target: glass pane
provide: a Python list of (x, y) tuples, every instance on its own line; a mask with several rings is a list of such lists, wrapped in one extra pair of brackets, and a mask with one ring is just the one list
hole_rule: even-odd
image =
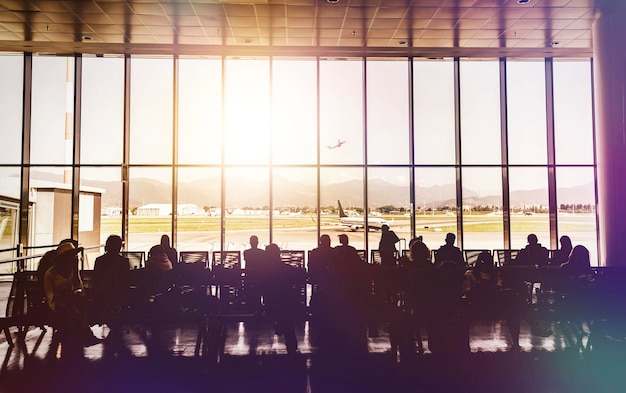
[(130, 162), (137, 164), (167, 164), (172, 162), (173, 93), (173, 59), (139, 58), (131, 58), (131, 85), (130, 120), (131, 124), (130, 137)]
[(33, 56), (33, 63), (31, 131), (31, 162), (35, 164), (72, 164), (73, 145), (74, 71), (74, 59), (70, 57), (47, 57)]
[(419, 164), (455, 164), (455, 121), (454, 98), (454, 70), (452, 61), (429, 61), (415, 60), (413, 64), (414, 72), (414, 84), (413, 88), (414, 104), (415, 162)]
[(308, 250), (317, 247), (317, 211), (316, 207), (317, 201), (317, 172), (315, 168), (275, 168), (273, 179), (273, 203), (274, 207), (273, 220), (273, 242), (279, 245), (280, 249), (297, 250)]
[(592, 266), (598, 266), (597, 238), (595, 190), (594, 186), (595, 182), (593, 168), (557, 168), (556, 176), (557, 184), (557, 206), (559, 210), (558, 219), (558, 236), (568, 235), (572, 241), (573, 246), (581, 244), (589, 250)]
[(432, 250), (443, 244), (443, 240), (447, 232), (457, 233), (457, 213), (459, 209), (456, 205), (456, 169), (452, 167), (442, 167), (438, 168), (415, 168), (415, 206), (416, 236), (422, 236), (425, 244)]
[[(338, 245), (338, 235), (345, 233), (349, 236), (349, 243), (358, 249), (365, 250), (365, 243), (363, 227), (364, 223), (363, 172), (363, 168), (322, 168), (320, 172), (320, 196), (322, 213), (320, 227), (321, 233), (330, 235), (333, 247)], [(340, 217), (339, 202), (346, 216)]]
[(219, 168), (180, 168), (178, 174), (177, 237), (177, 247), (179, 251), (211, 251), (219, 249), (220, 241), (221, 209), (221, 177)]
[(221, 162), (222, 92), (222, 66), (221, 59), (180, 59), (179, 64), (178, 147), (178, 162), (182, 164), (216, 164)]
[(168, 168), (142, 168), (130, 168), (129, 175), (129, 206), (130, 210), (129, 221), (129, 233), (126, 245), (128, 251), (148, 251), (153, 245), (160, 244), (161, 234), (170, 234), (172, 227), (171, 221), (172, 205), (172, 191), (171, 186), (172, 170)]
[(549, 212), (548, 187), (548, 177), (546, 168), (515, 168), (509, 169), (510, 223), (512, 248), (523, 248), (527, 243), (527, 236), (532, 233), (537, 235), (540, 243), (547, 248), (551, 248), (550, 243)]
[[(462, 168), (463, 203), (463, 249), (498, 249), (503, 248), (503, 224), (501, 212), (502, 208), (502, 173), (500, 168)], [(441, 244), (443, 244), (444, 236), (441, 237)]]
[(499, 63), (495, 61), (460, 61), (461, 123), (462, 155), (461, 159), (463, 164), (501, 164), (500, 90), (499, 83)]
[(32, 167), (31, 172), (30, 186), (31, 192), (31, 197), (34, 202), (33, 210), (34, 214), (32, 225), (34, 231), (31, 245), (37, 246), (46, 245), (56, 245), (62, 240), (70, 237), (71, 231), (72, 210), (71, 208), (72, 198), (71, 167)]
[(554, 106), (556, 162), (560, 164), (593, 164), (593, 132), (591, 77), (590, 62), (586, 61), (554, 61)]
[(368, 163), (373, 164), (409, 164), (409, 124), (408, 81), (408, 64), (406, 60), (367, 60), (367, 123)]
[[(0, 167), (0, 250), (7, 250), (16, 246), (19, 241), (18, 227), (19, 221), (20, 181), (20, 169), (17, 167)], [(0, 264), (0, 273), (13, 273), (16, 266), (12, 264)], [(5, 251), (0, 253), (0, 259), (7, 259), (18, 256), (15, 251)]]
[(368, 244), (370, 250), (379, 249), (379, 242), (381, 238), (380, 226), (387, 224), (401, 240), (395, 245), (397, 250), (408, 249), (408, 243), (411, 238), (410, 221), (410, 173), (408, 168), (369, 168), (368, 173), (368, 225), (370, 229), (368, 233)]
[(123, 160), (124, 106), (124, 58), (84, 58), (83, 63), (81, 131), (81, 164), (121, 164)]
[(23, 95), (23, 56), (11, 55), (0, 55), (0, 118), (2, 122), (0, 137), (2, 141), (2, 154), (0, 154), (0, 164), (17, 164), (21, 163), (22, 129), (22, 117), (23, 107), (21, 98)]
[(323, 164), (363, 164), (363, 154), (363, 70), (361, 61), (320, 61), (320, 159)]
[(512, 61), (507, 63), (507, 100), (509, 163), (514, 164), (547, 164), (546, 103), (545, 94), (545, 63), (538, 61)]
[(273, 162), (277, 164), (313, 164), (317, 162), (317, 63), (313, 60), (276, 60), (273, 62), (272, 91), (272, 146)]
[(269, 169), (265, 167), (250, 167), (246, 168), (226, 168), (225, 173), (225, 223), (225, 250), (243, 250), (248, 247), (250, 235), (256, 235), (259, 239), (259, 246), (268, 244), (270, 240), (269, 216), (270, 212), (269, 193)]
[(224, 136), (225, 140), (224, 157), (226, 164), (269, 164), (270, 150), (270, 97), (269, 60), (228, 60), (226, 62), (225, 101)]

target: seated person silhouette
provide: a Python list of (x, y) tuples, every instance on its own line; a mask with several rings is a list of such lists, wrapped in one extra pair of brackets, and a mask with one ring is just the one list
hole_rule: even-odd
[(553, 266), (559, 266), (564, 263), (568, 260), (573, 247), (570, 237), (566, 235), (564, 235), (559, 238), (560, 243), (560, 249), (555, 250), (549, 262)]
[(53, 312), (54, 325), (57, 330), (58, 341), (62, 344), (64, 352), (68, 351), (70, 356), (82, 356), (82, 347), (96, 344), (102, 341), (93, 335), (86, 318), (85, 301), (83, 284), (79, 274), (78, 265), (78, 255), (84, 248), (75, 248), (71, 241), (60, 245), (57, 249), (53, 266), (46, 271), (44, 279), (45, 292), (48, 305)]
[(445, 240), (445, 244), (439, 248), (436, 252), (435, 257), (435, 266), (439, 266), (445, 261), (451, 262), (457, 266), (466, 266), (462, 251), (457, 247), (453, 245), (457, 237), (452, 233), (447, 233)]
[(274, 320), (274, 331), (276, 335), (283, 335), (288, 354), (296, 354), (298, 345), (295, 330), (295, 322), (298, 291), (294, 284), (298, 274), (297, 268), (283, 263), (280, 256), (280, 248), (275, 244), (268, 244), (265, 249), (265, 258), (262, 290), (265, 303), (268, 313)]
[(119, 316), (125, 312), (128, 304), (130, 264), (129, 259), (121, 255), (120, 252), (123, 242), (120, 236), (112, 235), (106, 239), (104, 254), (96, 258), (94, 268), (94, 297), (95, 307), (110, 330), (105, 342), (105, 355), (124, 354), (129, 355), (128, 350), (124, 347), (121, 328), (119, 322)]
[(531, 233), (527, 237), (528, 244), (522, 249), (519, 252), (514, 260), (509, 263), (510, 266), (537, 266), (541, 267), (548, 266), (549, 256), (549, 250), (540, 244), (536, 235)]
[(493, 262), (493, 256), (488, 252), (484, 251), (479, 254), (474, 268), (466, 270), (465, 275), (464, 288), (464, 292), (470, 302), (471, 310), (471, 316), (481, 319), (485, 318), (490, 319), (505, 319), (510, 336), (512, 350), (519, 350), (520, 318), (521, 312), (519, 298), (516, 292), (511, 289), (503, 289), (498, 273)]
[(160, 244), (174, 268), (178, 263), (179, 262), (178, 257), (178, 253), (175, 247), (170, 246), (170, 239), (168, 235), (164, 234), (161, 237), (161, 239)]

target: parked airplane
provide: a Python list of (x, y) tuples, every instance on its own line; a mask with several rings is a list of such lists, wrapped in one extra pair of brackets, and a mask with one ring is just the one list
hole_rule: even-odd
[[(352, 231), (356, 231), (365, 227), (365, 217), (359, 216), (349, 216), (345, 213), (339, 200), (338, 199), (339, 218), (342, 225), (350, 227)], [(367, 216), (367, 224), (369, 229), (375, 229), (380, 230), (384, 224), (389, 225), (387, 221), (381, 218)]]
[(326, 147), (329, 149), (333, 149), (341, 147), (345, 142), (346, 144), (346, 141), (344, 141), (338, 140), (336, 145), (331, 146), (329, 145)]

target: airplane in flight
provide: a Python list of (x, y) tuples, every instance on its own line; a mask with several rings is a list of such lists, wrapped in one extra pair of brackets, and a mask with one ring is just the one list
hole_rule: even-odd
[(332, 146), (327, 146), (328, 149), (333, 149), (341, 147), (345, 142), (346, 144), (346, 141), (342, 141), (338, 139), (337, 144)]
[[(345, 213), (343, 209), (340, 201), (338, 199), (339, 218), (342, 225), (347, 226), (353, 231), (364, 228), (365, 224), (365, 217), (359, 216), (349, 216)], [(367, 224), (369, 229), (373, 229), (380, 230), (384, 224), (389, 225), (387, 221), (381, 218), (367, 216)]]

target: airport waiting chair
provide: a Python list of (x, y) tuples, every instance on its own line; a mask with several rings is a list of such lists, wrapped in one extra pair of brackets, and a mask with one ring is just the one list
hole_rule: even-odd
[(483, 249), (465, 249), (463, 250), (464, 256), (464, 258), (468, 266), (473, 267), (474, 267), (477, 261), (480, 254), (484, 252), (490, 253), (488, 254), (493, 257), (491, 253), (491, 250)]
[(212, 254), (212, 260), (211, 269), (213, 274), (216, 293), (222, 304), (232, 309), (241, 306), (243, 300), (241, 295), (243, 286), (241, 263), (241, 251), (214, 251)]
[(520, 250), (518, 249), (497, 249), (493, 251), (495, 252), (494, 253), (497, 257), (496, 262), (498, 267), (499, 266), (504, 266), (509, 265), (511, 261), (515, 260), (516, 257)]
[(179, 263), (186, 264), (195, 264), (200, 265), (204, 267), (208, 267), (209, 259), (209, 251), (179, 251)]
[(286, 264), (295, 267), (304, 269), (305, 265), (305, 251), (295, 250), (281, 250), (280, 253), (281, 261)]
[(121, 251), (120, 254), (125, 257), (129, 258), (130, 268), (131, 270), (144, 268), (145, 256), (145, 251)]

